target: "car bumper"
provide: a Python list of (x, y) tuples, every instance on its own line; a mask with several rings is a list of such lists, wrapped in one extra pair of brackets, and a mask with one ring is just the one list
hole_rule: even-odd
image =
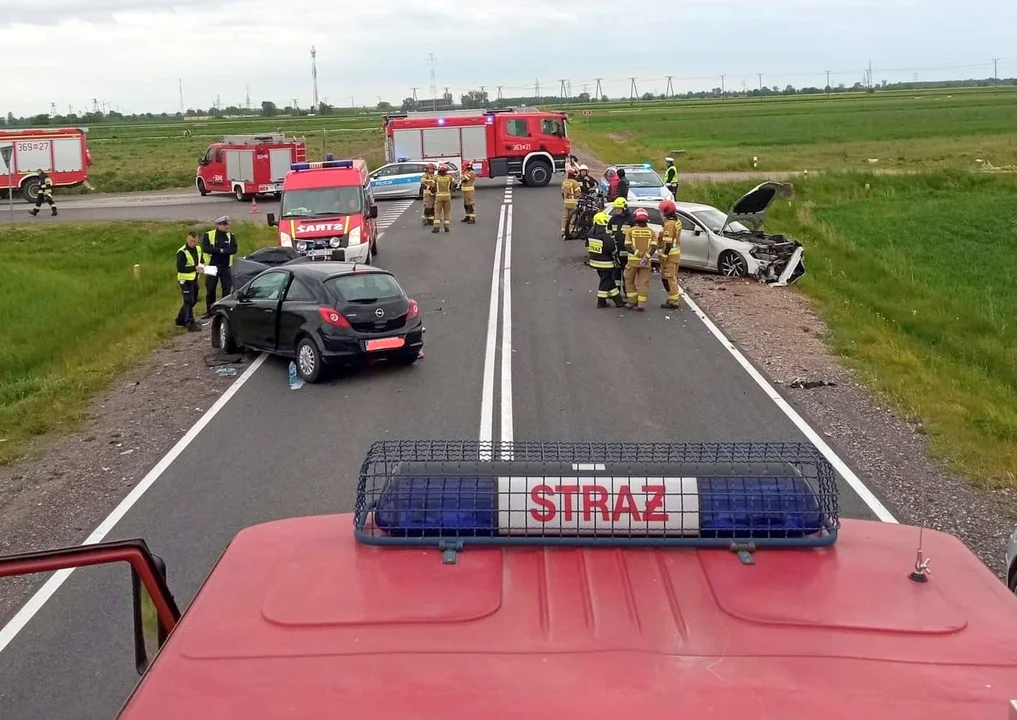
[(316, 249), (301, 251), (296, 251), (303, 256), (307, 256), (316, 261), (357, 262), (366, 262), (368, 255), (368, 246), (365, 242), (345, 248), (332, 248)]
[(345, 260), (348, 262), (367, 262), (369, 257), (369, 243), (360, 243), (345, 248)]
[[(371, 334), (352, 333), (340, 336), (324, 335), (320, 336), (323, 360), (330, 363), (357, 362), (388, 359), (414, 352), (419, 352), (423, 346), (424, 325), (420, 324), (409, 329), (403, 328), (385, 333)], [(380, 347), (368, 349), (369, 345), (380, 345)], [(401, 341), (397, 346), (395, 341)]]

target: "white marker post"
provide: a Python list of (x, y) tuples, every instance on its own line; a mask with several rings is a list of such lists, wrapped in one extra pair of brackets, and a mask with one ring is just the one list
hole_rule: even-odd
[(8, 176), (8, 192), (10, 219), (12, 226), (15, 222), (13, 200), (13, 153), (14, 147), (13, 142), (0, 146), (0, 155), (5, 165)]

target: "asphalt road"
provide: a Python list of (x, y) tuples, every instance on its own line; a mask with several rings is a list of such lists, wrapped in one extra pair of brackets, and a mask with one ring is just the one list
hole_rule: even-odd
[[(457, 206), (452, 233), (433, 235), (421, 228), (416, 202), (387, 229), (379, 264), (394, 272), (421, 307), (426, 324), (425, 357), (412, 368), (371, 370), (294, 391), (288, 387), (286, 362), (269, 358), (107, 536), (107, 540), (142, 536), (168, 563), (170, 584), (182, 609), (187, 605), (233, 535), (247, 525), (282, 517), (351, 510), (357, 471), (371, 442), (378, 439), (475, 439), (481, 434), (520, 440), (798, 440), (803, 436), (693, 313), (657, 310), (664, 294), (655, 276), (649, 313), (595, 309), (596, 277), (583, 264), (583, 244), (559, 241), (560, 199), (556, 188), (505, 190), (505, 183), (489, 181), (478, 190), (478, 225), (461, 225)], [(121, 567), (77, 570), (0, 655), (0, 719), (86, 720), (113, 717), (135, 684), (128, 572)], [(91, 197), (78, 208), (66, 201), (58, 219), (205, 217), (243, 206), (228, 198), (181, 204), (90, 205)], [(506, 252), (510, 269), (508, 314), (491, 327), (489, 317), (496, 249)], [(841, 496), (843, 516), (874, 517), (859, 497), (844, 485)], [(648, 380), (634, 383), (627, 374), (635, 369)]]

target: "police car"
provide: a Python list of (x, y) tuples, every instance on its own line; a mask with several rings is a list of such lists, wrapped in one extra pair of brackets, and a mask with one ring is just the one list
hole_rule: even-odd
[(664, 200), (675, 200), (674, 196), (667, 188), (661, 176), (654, 171), (650, 162), (641, 164), (621, 164), (608, 167), (605, 173), (605, 177), (600, 180), (601, 190), (606, 194), (609, 189), (608, 176), (613, 172), (624, 168), (626, 177), (629, 182), (628, 201), (654, 200), (658, 202)]
[(421, 179), (428, 164), (433, 163), (436, 167), (442, 164), (447, 165), (453, 178), (452, 191), (458, 191), (461, 182), (459, 166), (455, 161), (447, 160), (434, 161), (430, 160), (414, 160), (402, 159), (395, 162), (388, 163), (378, 168), (371, 173), (371, 183), (375, 198), (418, 198), (422, 197)]

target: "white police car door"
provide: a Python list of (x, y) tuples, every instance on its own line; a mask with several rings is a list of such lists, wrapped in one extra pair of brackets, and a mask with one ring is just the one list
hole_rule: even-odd
[(416, 197), (419, 192), (420, 180), (424, 172), (425, 164), (412, 162), (404, 162), (391, 165), (392, 173), (376, 181), (372, 181), (372, 185), (378, 186), (378, 182), (383, 182), (384, 197)]
[(394, 163), (385, 165), (371, 173), (371, 184), (373, 191), (375, 197), (391, 197), (400, 187), (394, 182), (401, 167), (401, 163)]

